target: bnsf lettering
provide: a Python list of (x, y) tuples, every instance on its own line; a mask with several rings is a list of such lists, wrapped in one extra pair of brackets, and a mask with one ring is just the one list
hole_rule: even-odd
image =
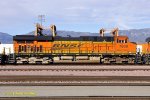
[(54, 43), (53, 48), (73, 48), (80, 47), (80, 44), (55, 44)]

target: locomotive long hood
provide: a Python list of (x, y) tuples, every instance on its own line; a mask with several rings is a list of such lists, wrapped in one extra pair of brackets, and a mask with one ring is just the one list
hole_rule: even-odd
[(18, 41), (52, 41), (53, 40), (52, 36), (40, 36), (26, 35), (17, 35), (13, 37), (13, 40)]
[(27, 35), (17, 35), (13, 37), (13, 40), (16, 41), (86, 41), (101, 42), (105, 41), (108, 42), (113, 42), (114, 41), (114, 37), (108, 36), (103, 37), (97, 36), (87, 36), (73, 37), (65, 37), (57, 36), (54, 38), (51, 36), (41, 36)]

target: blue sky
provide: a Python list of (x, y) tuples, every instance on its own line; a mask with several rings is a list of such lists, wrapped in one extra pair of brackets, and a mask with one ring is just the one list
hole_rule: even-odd
[(46, 21), (45, 21), (43, 26), (48, 27), (52, 24), (56, 25), (58, 30), (80, 31), (83, 32), (98, 32), (100, 28), (110, 28), (119, 27), (119, 29), (130, 29), (137, 28), (135, 29), (146, 28), (150, 28), (150, 0), (1, 0), (0, 5), (0, 30), (1, 32), (5, 32), (13, 35), (18, 34), (22, 34), (27, 33), (35, 29), (35, 25), (38, 21), (38, 20), (37, 16), (41, 14), (46, 16)]

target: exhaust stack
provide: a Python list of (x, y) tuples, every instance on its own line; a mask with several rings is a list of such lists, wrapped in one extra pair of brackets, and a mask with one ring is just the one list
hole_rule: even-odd
[(55, 25), (51, 25), (50, 28), (50, 29), (52, 33), (53, 38), (56, 37), (57, 33), (56, 30), (56, 26)]
[(42, 32), (43, 28), (38, 22), (36, 25), (35, 36), (39, 36), (37, 35), (43, 36)]

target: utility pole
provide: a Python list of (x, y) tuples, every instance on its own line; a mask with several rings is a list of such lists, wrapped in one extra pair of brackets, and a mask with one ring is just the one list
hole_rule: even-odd
[(42, 27), (42, 23), (45, 22), (45, 15), (38, 15), (38, 19), (40, 22), (40, 23)]

